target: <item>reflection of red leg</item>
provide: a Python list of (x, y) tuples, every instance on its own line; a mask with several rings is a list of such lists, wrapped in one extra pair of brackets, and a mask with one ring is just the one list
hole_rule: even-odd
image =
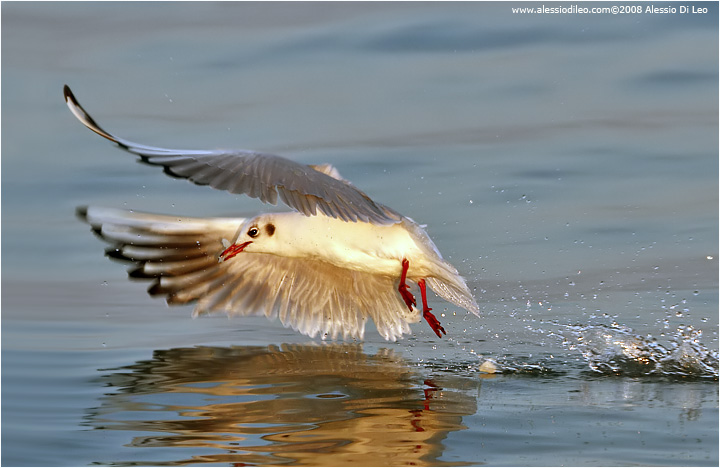
[(423, 316), (433, 330), (439, 338), (442, 338), (442, 334), (446, 334), (445, 330), (440, 324), (439, 320), (429, 311), (433, 310), (427, 305), (426, 288), (425, 280), (421, 279), (418, 283), (420, 289), (423, 306)]
[[(426, 430), (422, 427), (424, 412), (427, 411), (431, 411), (429, 402), (435, 398), (435, 393), (443, 389), (439, 387), (431, 380), (427, 378), (424, 383), (428, 388), (423, 389), (424, 397), (423, 402), (423, 409), (408, 410), (414, 417), (410, 422), (416, 432), (423, 432)], [(420, 449), (420, 446), (416, 447)]]
[(424, 394), (424, 410), (430, 410), (430, 406), (429, 403), (434, 397), (435, 392), (443, 390), (435, 384), (432, 380), (427, 379), (423, 382), (426, 386), (430, 387), (423, 390)]
[(409, 261), (406, 259), (402, 259), (402, 270), (400, 282), (398, 289), (404, 301), (408, 307), (411, 312), (414, 305), (416, 305), (416, 301), (413, 295), (410, 293), (408, 285), (406, 283), (406, 279), (407, 273), (409, 266)]

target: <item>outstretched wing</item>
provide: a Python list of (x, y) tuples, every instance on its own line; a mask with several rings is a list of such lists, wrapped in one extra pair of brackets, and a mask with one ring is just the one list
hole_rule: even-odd
[(251, 151), (176, 150), (143, 145), (126, 140), (103, 130), (80, 105), (69, 87), (64, 85), (65, 101), (76, 118), (92, 131), (116, 144), (127, 151), (140, 156), (141, 161), (154, 166), (162, 166), (167, 174), (189, 180), (199, 185), (206, 185), (233, 193), (249, 195), (266, 203), (277, 204), (278, 195), (285, 204), (307, 216), (314, 216), (318, 210), (329, 216), (347, 221), (363, 221), (381, 225), (392, 224), (400, 221), (401, 215), (389, 208), (373, 201), (364, 193), (342, 178), (331, 165), (307, 166), (279, 156)]
[(131, 277), (148, 279), (153, 282), (148, 291), (152, 295), (166, 296), (169, 305), (197, 302), (194, 315), (223, 311), (231, 315), (264, 315), (270, 318), (278, 317), (282, 324), (309, 336), (363, 338), (365, 322), (369, 318), (373, 319), (380, 334), (387, 340), (394, 340), (411, 331), (408, 324), (419, 321), (419, 310), (409, 311), (397, 293), (397, 285), (393, 278), (342, 269), (320, 261), (244, 252), (225, 262), (218, 263), (219, 254), (224, 250), (222, 239), (232, 239), (243, 219), (213, 218), (180, 218), (97, 207), (80, 207), (77, 212), (79, 217), (90, 224), (98, 235), (112, 246), (107, 251), (109, 256), (134, 263), (135, 267), (128, 272)]
[(364, 193), (340, 177), (336, 170), (330, 166), (311, 166), (303, 165), (279, 156), (251, 151), (237, 150), (231, 151), (215, 150), (180, 150), (155, 147), (134, 143), (113, 135), (102, 129), (80, 105), (67, 85), (64, 86), (64, 94), (67, 105), (74, 115), (88, 128), (126, 150), (137, 155), (147, 164), (162, 166), (167, 174), (189, 180), (199, 185), (208, 185), (214, 188), (237, 194), (244, 194), (275, 206), (278, 196), (290, 207), (308, 216), (316, 215), (318, 209), (326, 215), (348, 221), (362, 221), (382, 225), (392, 224), (400, 221), (401, 216), (393, 210), (375, 202)]

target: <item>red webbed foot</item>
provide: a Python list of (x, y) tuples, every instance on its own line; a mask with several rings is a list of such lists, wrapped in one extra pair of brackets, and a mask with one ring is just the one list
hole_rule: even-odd
[(440, 324), (439, 320), (430, 312), (431, 308), (423, 311), (423, 316), (435, 333), (439, 338), (442, 338), (442, 334), (446, 334), (445, 330)]
[(423, 306), (423, 316), (424, 318), (435, 333), (439, 338), (442, 338), (442, 335), (446, 333), (444, 329), (440, 324), (439, 320), (429, 311), (433, 310), (427, 305), (426, 288), (425, 280), (421, 279), (418, 283), (420, 289)]

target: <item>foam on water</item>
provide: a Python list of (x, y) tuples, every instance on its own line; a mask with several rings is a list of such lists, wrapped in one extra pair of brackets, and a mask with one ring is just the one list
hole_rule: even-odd
[(576, 350), (580, 352), (592, 370), (596, 373), (631, 376), (663, 376), (709, 378), (718, 378), (718, 352), (707, 348), (699, 342), (703, 332), (690, 326), (679, 326), (667, 345), (662, 345), (651, 335), (641, 336), (628, 327), (616, 323), (611, 325), (570, 325), (565, 327), (566, 331), (562, 334), (565, 346), (570, 350)]

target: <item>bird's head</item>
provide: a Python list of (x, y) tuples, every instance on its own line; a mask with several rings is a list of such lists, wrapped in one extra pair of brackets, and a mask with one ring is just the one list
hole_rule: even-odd
[(227, 242), (226, 249), (219, 255), (219, 262), (223, 262), (228, 260), (242, 252), (271, 253), (275, 250), (274, 246), (276, 242), (276, 227), (272, 215), (260, 215), (245, 222), (239, 230), (235, 240), (231, 243)]

